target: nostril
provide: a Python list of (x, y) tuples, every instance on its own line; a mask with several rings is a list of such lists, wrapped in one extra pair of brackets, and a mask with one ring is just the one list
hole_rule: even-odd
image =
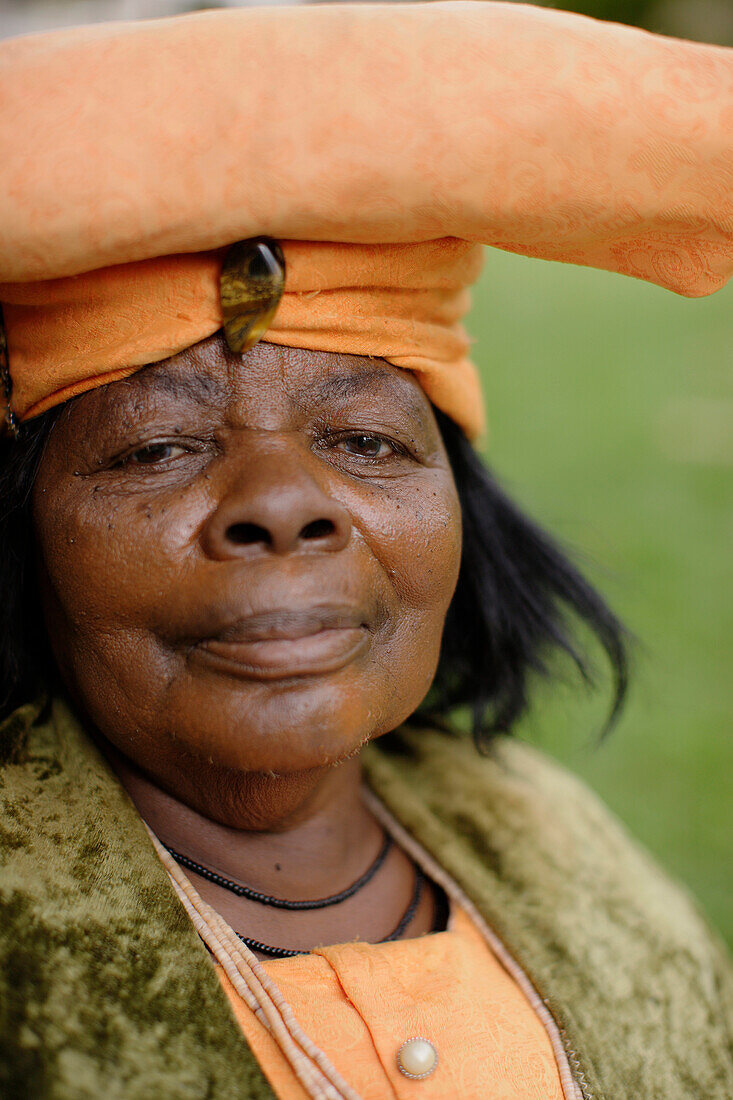
[(335, 530), (335, 526), (333, 522), (327, 519), (320, 519), (311, 522), (302, 528), (299, 537), (304, 540), (319, 539), (327, 537), (333, 534)]
[(265, 527), (250, 523), (237, 523), (229, 526), (226, 532), (226, 537), (229, 542), (239, 545), (251, 545), (261, 543), (269, 546), (272, 542), (272, 538), (269, 531)]

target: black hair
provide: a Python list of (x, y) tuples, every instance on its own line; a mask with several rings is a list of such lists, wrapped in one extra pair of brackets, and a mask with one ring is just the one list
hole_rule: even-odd
[(438, 409), (434, 410), (452, 468), (462, 510), (463, 550), (458, 582), (446, 621), (439, 664), (433, 687), (419, 713), (440, 721), (458, 708), (469, 708), (474, 737), (480, 747), (492, 733), (509, 731), (528, 708), (532, 676), (550, 674), (552, 654), (560, 650), (572, 660), (585, 683), (594, 684), (593, 666), (576, 640), (578, 625), (584, 624), (599, 642), (609, 661), (613, 683), (612, 700), (605, 729), (610, 729), (621, 711), (628, 687), (628, 648), (626, 631), (600, 595), (571, 561), (569, 555), (506, 496), (460, 428)]
[(18, 706), (32, 700), (54, 674), (36, 584), (36, 562), (31, 513), (31, 497), (34, 483), (46, 443), (60, 410), (55, 408), (23, 426), (17, 439), (8, 435), (0, 436), (0, 720)]
[[(592, 681), (590, 665), (574, 638), (574, 621), (584, 623), (596, 635), (608, 657), (615, 685), (609, 723), (615, 718), (623, 703), (628, 677), (626, 636), (623, 628), (603, 600), (551, 538), (521, 512), (502, 491), (458, 426), (437, 409), (436, 415), (455, 478), (463, 516), (463, 552), (457, 588), (447, 616), (438, 671), (432, 689), (417, 716), (445, 722), (457, 708), (469, 708), (476, 742), (481, 746), (494, 731), (508, 732), (528, 707), (532, 674), (548, 672), (550, 655), (558, 649), (569, 655), (586, 681)], [(60, 411), (53, 409), (23, 426), (19, 439), (0, 439), (0, 718), (31, 698), (55, 675), (36, 590), (36, 564), (31, 512), (32, 490), (45, 445)]]

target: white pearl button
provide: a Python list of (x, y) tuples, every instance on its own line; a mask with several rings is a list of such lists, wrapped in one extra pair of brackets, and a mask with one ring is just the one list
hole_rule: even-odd
[(421, 1037), (415, 1037), (406, 1041), (400, 1048), (397, 1054), (397, 1062), (398, 1068), (402, 1074), (411, 1079), (422, 1079), (428, 1077), (435, 1069), (438, 1063), (438, 1054), (432, 1043)]

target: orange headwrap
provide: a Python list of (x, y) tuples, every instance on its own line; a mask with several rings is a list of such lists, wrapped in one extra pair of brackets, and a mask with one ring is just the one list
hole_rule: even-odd
[[(380, 357), (417, 373), (429, 397), (473, 435), (481, 429), (481, 393), (474, 368), (467, 359), (468, 341), (460, 323), (468, 308), (467, 286), (477, 278), (481, 265), (481, 249), (461, 240), (451, 239), (412, 245), (341, 245), (282, 241), (286, 262), (286, 289), (266, 338), (270, 343)], [(63, 279), (0, 286), (13, 378), (12, 407), (19, 418), (29, 418), (89, 388), (128, 376), (143, 365), (163, 359), (216, 332), (223, 324), (218, 282), (223, 258), (217, 251), (138, 261)]]
[(659, 38), (623, 27), (512, 3), (441, 3), (234, 10), (138, 24), (112, 24), (8, 41), (0, 45), (0, 263), (14, 412), (23, 417), (180, 350), (219, 328), (218, 250), (237, 240), (264, 234), (282, 241), (287, 263), (286, 292), (266, 339), (289, 345), (374, 355), (416, 372), (432, 400), (475, 436), (482, 424), (479, 389), (459, 320), (467, 308), (466, 286), (478, 275), (478, 241), (527, 254), (622, 271), (693, 296), (717, 290), (733, 273), (733, 51)]

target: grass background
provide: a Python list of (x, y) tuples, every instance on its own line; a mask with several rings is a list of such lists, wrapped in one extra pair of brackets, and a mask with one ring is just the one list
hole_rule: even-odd
[(610, 274), (517, 257), (491, 250), (469, 323), (488, 401), (491, 432), (484, 451), (491, 467), (516, 500), (580, 556), (581, 564), (637, 638), (631, 696), (618, 726), (600, 746), (597, 739), (609, 693), (592, 696), (567, 673), (564, 684), (538, 688), (534, 710), (518, 732), (566, 762), (589, 782), (667, 869), (687, 884), (719, 929), (733, 944), (733, 740), (730, 734), (733, 633), (731, 570), (733, 535), (733, 393), (730, 364), (733, 341), (733, 286), (703, 300), (688, 301), (658, 288)]

